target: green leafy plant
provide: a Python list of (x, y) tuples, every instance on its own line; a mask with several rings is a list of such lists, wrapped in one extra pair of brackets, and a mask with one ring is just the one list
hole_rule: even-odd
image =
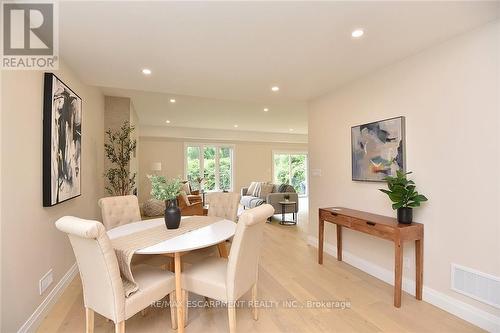
[(118, 131), (113, 131), (109, 128), (106, 132), (108, 142), (104, 144), (106, 156), (114, 166), (109, 169), (104, 174), (107, 179), (109, 184), (106, 188), (107, 192), (111, 195), (127, 195), (131, 193), (135, 186), (135, 181), (136, 173), (131, 174), (129, 168), (130, 161), (133, 155), (136, 150), (137, 142), (135, 139), (131, 139), (131, 135), (135, 128), (127, 120), (120, 128)]
[(155, 199), (163, 201), (167, 201), (176, 199), (180, 193), (182, 187), (182, 183), (181, 179), (177, 178), (171, 179), (167, 179), (163, 176), (153, 175), (147, 175), (152, 185), (151, 194)]
[(395, 210), (401, 208), (408, 208), (419, 207), (421, 203), (428, 200), (424, 195), (419, 194), (416, 190), (415, 184), (412, 180), (408, 180), (406, 176), (412, 172), (405, 173), (398, 170), (396, 177), (389, 176), (384, 178), (385, 181), (387, 181), (388, 189), (378, 189), (382, 192), (387, 194), (392, 202), (393, 202), (392, 207)]

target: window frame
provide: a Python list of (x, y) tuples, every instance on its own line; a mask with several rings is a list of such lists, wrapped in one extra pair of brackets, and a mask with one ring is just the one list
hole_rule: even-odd
[(289, 157), (289, 177), (291, 174), (291, 163), (290, 159), (291, 159), (290, 155), (305, 155), (306, 157), (305, 170), (306, 192), (303, 194), (299, 194), (299, 197), (308, 197), (309, 193), (309, 188), (310, 184), (309, 179), (309, 160), (308, 151), (300, 150), (272, 150), (272, 178), (273, 184), (276, 180), (275, 167), (275, 155), (288, 155)]
[(215, 162), (215, 190), (205, 190), (205, 192), (221, 192), (219, 181), (220, 176), (219, 171), (220, 167), (219, 162), (219, 148), (230, 148), (231, 154), (231, 187), (227, 191), (231, 192), (234, 190), (235, 174), (235, 144), (221, 143), (215, 143), (193, 142), (184, 142), (184, 179), (188, 180), (187, 147), (199, 147), (200, 151), (199, 158), (200, 172), (200, 176), (204, 176), (204, 147), (216, 147)]

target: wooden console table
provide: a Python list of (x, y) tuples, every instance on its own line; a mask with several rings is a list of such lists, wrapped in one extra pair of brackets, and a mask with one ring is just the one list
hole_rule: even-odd
[(403, 245), (404, 241), (415, 241), (416, 283), (416, 299), (422, 300), (423, 272), (423, 246), (424, 228), (423, 224), (418, 223), (404, 224), (399, 224), (395, 218), (388, 217), (350, 209), (341, 207), (319, 208), (319, 232), (318, 263), (323, 264), (324, 222), (336, 224), (337, 238), (337, 260), (342, 261), (342, 227), (347, 228), (382, 238), (394, 242), (395, 247), (394, 290), (394, 306), (399, 308), (401, 305), (402, 281), (403, 259)]

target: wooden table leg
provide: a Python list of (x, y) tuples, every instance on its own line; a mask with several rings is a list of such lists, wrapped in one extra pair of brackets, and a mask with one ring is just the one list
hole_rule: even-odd
[(338, 224), (336, 226), (337, 245), (337, 259), (338, 261), (342, 261), (342, 226)]
[(421, 300), (422, 300), (423, 280), (423, 239), (420, 239), (415, 241), (416, 271), (416, 299)]
[(395, 265), (394, 269), (395, 273), (394, 286), (394, 307), (401, 307), (402, 285), (402, 279), (403, 257), (403, 244), (400, 239), (395, 239)]
[(218, 244), (217, 245), (220, 257), (223, 258), (228, 258), (228, 252), (226, 244), (226, 242), (225, 241)]
[(318, 242), (318, 262), (319, 264), (323, 264), (323, 253), (324, 233), (324, 222), (321, 218), (321, 216), (320, 215), (319, 222), (319, 226), (318, 224), (319, 229)]
[(174, 257), (175, 267), (175, 276), (176, 292), (177, 314), (177, 320), (178, 332), (184, 332), (185, 319), (184, 310), (184, 304), (182, 288), (181, 281), (181, 258), (180, 253), (176, 252)]

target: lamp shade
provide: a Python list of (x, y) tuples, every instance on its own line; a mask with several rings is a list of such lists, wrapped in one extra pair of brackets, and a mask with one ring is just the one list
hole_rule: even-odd
[(153, 162), (151, 165), (151, 170), (154, 171), (161, 171), (162, 168), (161, 163), (162, 162)]

